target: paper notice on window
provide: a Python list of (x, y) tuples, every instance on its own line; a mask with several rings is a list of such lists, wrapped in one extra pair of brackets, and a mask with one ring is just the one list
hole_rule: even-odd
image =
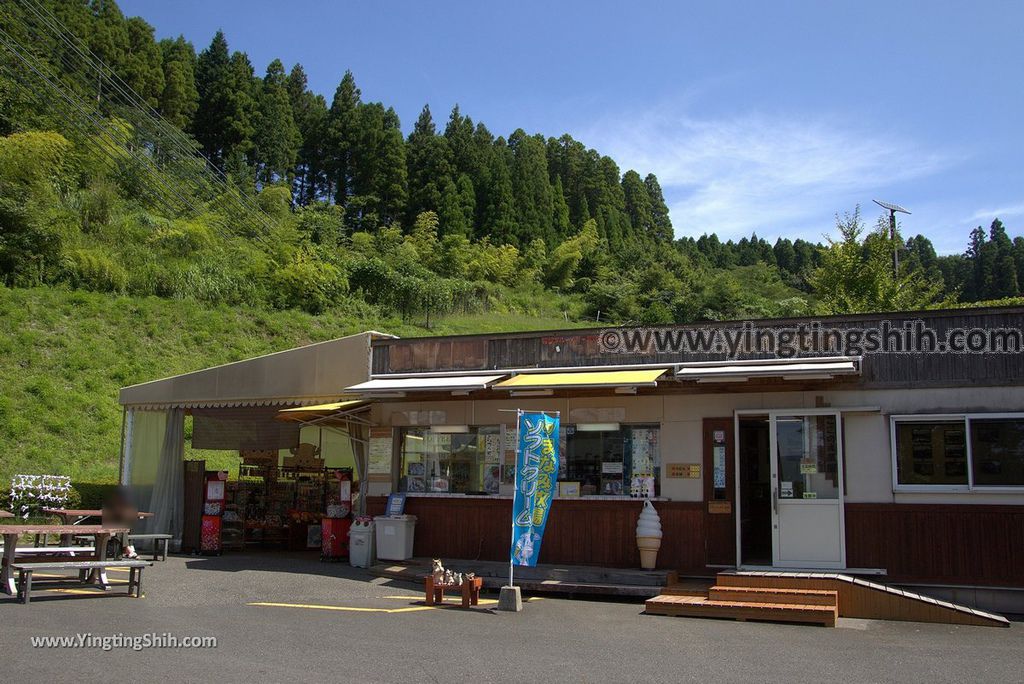
[(371, 428), (370, 433), (368, 455), (368, 474), (387, 474), (391, 472), (392, 450), (392, 432), (390, 428)]
[(724, 446), (715, 446), (713, 449), (713, 487), (716, 489), (725, 489), (726, 485), (726, 450)]
[(800, 474), (814, 474), (818, 472), (817, 464), (817, 460), (802, 460), (800, 464)]
[(499, 463), (501, 459), (501, 439), (499, 434), (489, 434), (485, 436), (485, 462), (489, 464), (495, 463)]
[(602, 465), (602, 474), (623, 474), (623, 462), (603, 462)]
[(780, 494), (780, 498), (794, 498), (794, 489), (793, 482), (788, 481), (781, 482)]

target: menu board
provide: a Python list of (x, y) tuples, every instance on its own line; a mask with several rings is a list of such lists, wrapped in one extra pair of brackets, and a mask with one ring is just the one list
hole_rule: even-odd
[(391, 471), (393, 439), (391, 428), (377, 428), (370, 428), (368, 455), (368, 471), (369, 475), (380, 474), (389, 474)]

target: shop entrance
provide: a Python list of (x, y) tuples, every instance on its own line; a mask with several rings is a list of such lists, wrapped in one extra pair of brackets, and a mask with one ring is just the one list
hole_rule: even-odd
[(737, 547), (740, 565), (771, 565), (776, 567), (845, 568), (842, 448), (840, 412), (828, 409), (806, 410), (773, 410), (766, 413), (740, 412), (736, 413), (738, 490)]
[(738, 439), (740, 458), (738, 470), (740, 487), (739, 497), (740, 521), (740, 554), (743, 565), (772, 565), (772, 526), (770, 440), (770, 423), (767, 416), (743, 416), (738, 421)]

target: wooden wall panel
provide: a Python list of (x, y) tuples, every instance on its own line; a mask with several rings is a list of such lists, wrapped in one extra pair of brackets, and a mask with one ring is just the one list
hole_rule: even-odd
[[(374, 340), (373, 372), (439, 371), (457, 369), (493, 369), (645, 363), (649, 364), (726, 359), (725, 353), (663, 352), (602, 353), (598, 329), (557, 332), (386, 340)], [(864, 388), (937, 387), (954, 385), (964, 381), (991, 386), (1011, 385), (1024, 381), (1024, 353), (963, 354), (915, 353), (909, 354), (877, 353), (866, 356), (862, 374), (850, 383)], [(885, 320), (898, 331), (904, 323), (922, 321), (943, 339), (951, 329), (1019, 329), (1024, 326), (1024, 307), (962, 310), (883, 315), (857, 315), (812, 319), (784, 319), (754, 322), (757, 329), (786, 328), (818, 322), (823, 330), (834, 328), (844, 331), (881, 327)], [(715, 326), (737, 332), (743, 329), (743, 320), (716, 324), (694, 324), (657, 330), (663, 338), (668, 330), (673, 336), (682, 330), (709, 329)], [(765, 358), (765, 353), (750, 353), (743, 358)]]
[[(706, 564), (711, 565), (735, 565), (736, 557), (736, 537), (735, 516), (736, 512), (735, 491), (735, 438), (734, 423), (731, 417), (705, 418), (703, 422), (703, 476), (705, 504)], [(726, 453), (726, 473), (724, 499), (718, 499), (717, 505), (728, 504), (729, 513), (713, 512), (710, 502), (714, 501), (713, 472), (713, 451), (715, 444), (713, 437), (716, 431), (724, 432)]]
[(1024, 506), (889, 504), (846, 503), (846, 530), (847, 562), (850, 567), (882, 568), (887, 570), (889, 580), (933, 583), (998, 586), (1024, 586)]
[[(639, 553), (636, 546), (635, 529), (641, 505), (638, 501), (561, 500), (553, 503), (541, 548), (540, 563), (588, 565), (608, 567), (639, 567)], [(417, 516), (414, 549), (415, 556), (454, 559), (507, 561), (511, 539), (511, 499), (500, 499), (444, 497), (409, 497), (405, 512)], [(658, 568), (687, 571), (704, 570), (703, 508), (700, 502), (655, 502), (662, 522), (664, 536), (658, 558)], [(367, 500), (367, 514), (376, 515), (383, 513), (385, 498), (372, 497)]]

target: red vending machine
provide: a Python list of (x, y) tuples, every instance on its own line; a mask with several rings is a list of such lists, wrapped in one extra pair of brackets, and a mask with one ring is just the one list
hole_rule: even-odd
[(222, 516), (225, 508), (225, 498), (226, 482), (228, 474), (226, 471), (206, 471), (205, 478), (203, 512), (201, 526), (200, 553), (218, 555), (222, 552), (221, 533)]
[(351, 473), (346, 471), (339, 471), (335, 473), (336, 481), (331, 484), (332, 491), (328, 497), (326, 514), (322, 520), (321, 561), (336, 561), (349, 557), (349, 532), (352, 522), (351, 515)]

